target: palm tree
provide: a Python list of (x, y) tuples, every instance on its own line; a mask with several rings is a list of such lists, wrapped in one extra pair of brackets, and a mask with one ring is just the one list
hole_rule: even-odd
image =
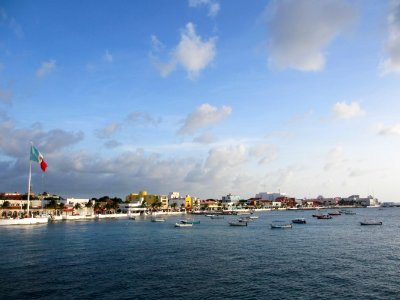
[(74, 206), (74, 209), (78, 211), (79, 210), (81, 209), (81, 204), (80, 203), (76, 203)]
[(177, 203), (175, 202), (171, 204), (171, 207), (174, 211), (176, 209), (177, 205)]

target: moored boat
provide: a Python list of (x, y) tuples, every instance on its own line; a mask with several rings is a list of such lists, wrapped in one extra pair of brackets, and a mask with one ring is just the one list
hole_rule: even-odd
[(360, 222), (360, 225), (383, 225), (383, 222), (381, 221), (369, 219), (370, 220), (364, 220)]
[(233, 221), (229, 221), (228, 224), (231, 226), (247, 226), (248, 224), (246, 223), (249, 223), (241, 220), (231, 220)]
[(43, 224), (47, 224), (48, 222), (48, 217), (39, 217), (37, 218), (32, 217), (28, 218), (14, 218), (0, 219), (0, 226), (15, 225), (28, 225)]
[(180, 223), (183, 224), (200, 224), (200, 220), (186, 219), (184, 220), (180, 220)]
[(294, 220), (293, 218), (292, 223), (301, 224), (306, 224), (306, 219), (304, 218), (297, 218), (295, 219)]
[(332, 219), (332, 216), (328, 214), (324, 215), (321, 215), (317, 216), (317, 219)]
[(165, 222), (165, 219), (160, 217), (155, 217), (157, 218), (152, 218), (151, 221), (154, 222)]
[(224, 219), (224, 216), (222, 215), (211, 215), (210, 218), (213, 219)]
[(271, 228), (274, 229), (281, 229), (292, 228), (292, 224), (289, 223), (285, 221), (277, 220), (278, 221), (273, 221), (271, 224)]
[(192, 227), (193, 225), (194, 224), (184, 223), (175, 223), (175, 227)]

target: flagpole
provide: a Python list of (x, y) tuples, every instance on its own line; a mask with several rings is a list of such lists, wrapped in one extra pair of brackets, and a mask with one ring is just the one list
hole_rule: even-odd
[(31, 168), (32, 162), (33, 161), (29, 160), (30, 164), (29, 162), (29, 173), (28, 184), (28, 188), (27, 205), (27, 214), (29, 218), (29, 214), (30, 198), (30, 194), (31, 178)]

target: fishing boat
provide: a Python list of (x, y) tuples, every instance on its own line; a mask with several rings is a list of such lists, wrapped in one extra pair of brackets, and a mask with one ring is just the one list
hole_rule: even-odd
[(186, 220), (180, 220), (180, 223), (183, 224), (200, 224), (200, 220), (188, 219), (184, 219)]
[(383, 225), (383, 223), (384, 222), (375, 220), (371, 219), (368, 219), (370, 220), (365, 220), (360, 222), (360, 225)]
[(304, 218), (297, 218), (295, 219), (294, 220), (293, 218), (292, 223), (301, 224), (306, 224), (306, 219)]
[(30, 205), (31, 183), (32, 161), (38, 162), (43, 172), (45, 172), (47, 165), (43, 158), (43, 155), (31, 144), (30, 152), (29, 167), (28, 185), (27, 208), (27, 212), (24, 218), (10, 218), (0, 219), (0, 226), (9, 225), (30, 225), (43, 224), (47, 224), (49, 220), (49, 216), (40, 216), (34, 217), (33, 214), (30, 217)]
[(334, 216), (338, 216), (342, 214), (338, 211), (332, 211), (334, 212), (329, 212), (328, 215)]
[(271, 228), (274, 229), (281, 229), (292, 228), (292, 224), (289, 223), (285, 221), (277, 220), (278, 221), (273, 221), (271, 224)]
[(189, 224), (184, 223), (175, 223), (175, 227), (192, 227), (193, 225), (194, 224), (190, 224), (188, 223)]
[(165, 222), (165, 219), (160, 217), (154, 217), (156, 218), (152, 218), (151, 221), (154, 222)]
[(212, 219), (224, 219), (224, 216), (222, 215), (213, 215), (209, 217)]
[(247, 226), (248, 224), (248, 222), (241, 220), (231, 220), (233, 221), (229, 221), (228, 224), (231, 226)]
[(317, 216), (317, 219), (332, 219), (332, 216), (328, 214), (323, 215)]

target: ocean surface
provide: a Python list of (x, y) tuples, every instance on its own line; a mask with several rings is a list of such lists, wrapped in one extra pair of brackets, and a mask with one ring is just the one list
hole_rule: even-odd
[[(190, 228), (174, 228), (174, 223), (183, 217), (168, 217), (164, 223), (150, 222), (149, 218), (129, 220), (69, 221), (45, 225), (0, 227), (0, 299), (7, 299), (400, 299), (400, 208), (366, 208), (353, 210), (357, 215), (341, 215), (329, 220), (318, 220), (310, 216), (316, 211), (282, 211), (258, 213), (259, 219), (250, 223), (248, 227), (232, 227), (227, 223), (233, 216), (213, 220), (205, 216), (195, 216), (201, 223)], [(291, 220), (300, 217), (306, 217), (308, 224), (294, 224), (292, 229), (270, 229), (270, 223), (274, 220)], [(360, 220), (373, 217), (383, 221), (383, 226), (360, 226)]]

